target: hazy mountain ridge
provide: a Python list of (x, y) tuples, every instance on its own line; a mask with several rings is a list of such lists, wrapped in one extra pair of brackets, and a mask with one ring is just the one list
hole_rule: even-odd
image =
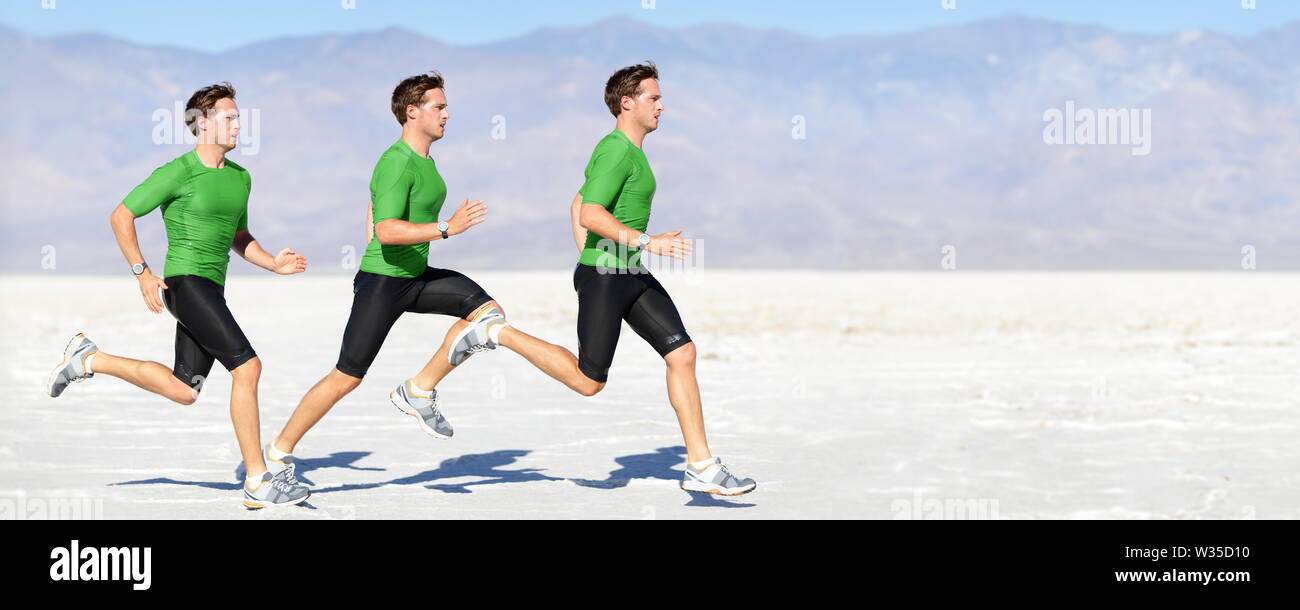
[[(661, 130), (647, 138), (646, 150), (660, 182), (651, 231), (682, 228), (702, 241), (705, 265), (938, 268), (942, 245), (957, 245), (959, 268), (1237, 267), (1243, 244), (1258, 248), (1260, 268), (1300, 268), (1300, 167), (1300, 21), (1244, 38), (1199, 31), (1166, 36), (1120, 34), (1103, 28), (1014, 18), (886, 36), (843, 36), (822, 40), (787, 32), (717, 24), (672, 30), (621, 18), (579, 28), (554, 28), (491, 44), (452, 47), (408, 29), (277, 39), (214, 54), (134, 45), (93, 34), (38, 38), (0, 27), (0, 50), (20, 60), (7, 63), (0, 96), (11, 115), (4, 131), (6, 242), (0, 253), (4, 271), (39, 271), (41, 245), (57, 246), (60, 270), (118, 270), (122, 264), (106, 222), (112, 207), (155, 167), (188, 149), (184, 144), (155, 145), (155, 116), (206, 83), (229, 79), (237, 85), (241, 107), (258, 112), (258, 153), (232, 155), (253, 173), (253, 232), (270, 247), (292, 246), (314, 258), (313, 270), (339, 270), (344, 245), (360, 249), (366, 190), (374, 160), (400, 133), (387, 105), (392, 86), (402, 77), (435, 67), (447, 76), (452, 115), (447, 138), (432, 149), (449, 186), (449, 207), (469, 196), (489, 200), (490, 222), (435, 249), (435, 265), (563, 268), (574, 260), (567, 209), (592, 146), (614, 123), (601, 102), (601, 88), (611, 69), (648, 57), (661, 65), (667, 110)], [(1126, 146), (1049, 146), (1043, 143), (1043, 113), (1072, 99), (1081, 108), (1151, 108), (1153, 153), (1136, 158)], [(152, 217), (142, 231), (150, 261), (162, 261), (160, 221)], [(492, 139), (496, 116), (505, 119), (506, 139)], [(806, 126), (806, 140), (791, 138), (798, 116)]]

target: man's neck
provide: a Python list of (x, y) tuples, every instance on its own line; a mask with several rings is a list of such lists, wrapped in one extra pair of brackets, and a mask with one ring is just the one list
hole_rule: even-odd
[(625, 118), (626, 115), (620, 115), (616, 123), (616, 129), (623, 132), (634, 145), (640, 148), (646, 135), (646, 131), (629, 118)]
[(225, 164), (225, 155), (227, 151), (223, 146), (216, 144), (197, 144), (195, 150), (196, 155), (204, 166), (211, 168), (223, 168)]
[(412, 150), (423, 157), (429, 156), (429, 150), (433, 141), (431, 137), (415, 129), (410, 129), (404, 126), (402, 133), (401, 139), (406, 142)]

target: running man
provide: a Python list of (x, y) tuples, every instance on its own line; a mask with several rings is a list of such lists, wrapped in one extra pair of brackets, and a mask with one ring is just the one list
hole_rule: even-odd
[(652, 236), (645, 233), (657, 182), (641, 146), (646, 135), (658, 128), (663, 107), (656, 66), (649, 62), (617, 70), (607, 81), (604, 93), (605, 103), (616, 119), (615, 129), (597, 143), (584, 173), (585, 182), (571, 203), (573, 234), (581, 254), (572, 279), (578, 299), (579, 366), (583, 375), (596, 385), (597, 392), (605, 386), (623, 321), (655, 349), (666, 361), (668, 395), (684, 436), (688, 459), (681, 487), (687, 491), (739, 496), (756, 488), (754, 479), (734, 477), (723, 463), (710, 453), (705, 433), (701, 397), (695, 373), (696, 349), (674, 304), (662, 285), (640, 264), (641, 249), (680, 260), (692, 252), (692, 241), (681, 237), (681, 229)]
[[(146, 181), (133, 189), (111, 215), (111, 225), (120, 248), (137, 279), (146, 307), (157, 315), (165, 308), (176, 318), (174, 367), (107, 354), (83, 334), (76, 334), (65, 348), (62, 362), (51, 372), (48, 389), (51, 397), (59, 397), (70, 384), (101, 374), (115, 377), (186, 406), (195, 403), (214, 362), (219, 360), (232, 376), (230, 414), (247, 472), (242, 501), (250, 508), (298, 504), (308, 499), (309, 489), (268, 471), (261, 454), (257, 390), (262, 364), (225, 303), (224, 287), (231, 249), (254, 265), (285, 276), (306, 271), (307, 259), (287, 248), (272, 257), (249, 232), (247, 206), (251, 183), (248, 171), (225, 157), (236, 145), (240, 124), (233, 85), (224, 82), (197, 90), (186, 105), (186, 124), (197, 137), (196, 148), (158, 168)], [(153, 274), (140, 252), (134, 220), (161, 207), (168, 245), (162, 279)]]
[(307, 392), (278, 436), (267, 447), (267, 459), (292, 481), (297, 481), (292, 453), (304, 435), (340, 400), (360, 385), (395, 322), (404, 312), (441, 314), (461, 318), (450, 327), (437, 351), (417, 375), (400, 383), (388, 397), (401, 412), (412, 416), (423, 432), (439, 440), (453, 437), (454, 429), (437, 407), (437, 384), (456, 366), (475, 353), (501, 345), (519, 353), (539, 369), (586, 396), (596, 393), (598, 385), (579, 373), (575, 356), (564, 348), (541, 341), (508, 325), (503, 310), (480, 285), (457, 271), (428, 267), (430, 242), (445, 241), (485, 221), (488, 207), (481, 201), (465, 199), (448, 220), (438, 221), (448, 190), (429, 152), (432, 143), (444, 137), (449, 116), (443, 76), (435, 72), (405, 78), (393, 91), (390, 108), (401, 128), (401, 137), (382, 154), (373, 171), (370, 187), (369, 242), (353, 284), (354, 298), (336, 366)]

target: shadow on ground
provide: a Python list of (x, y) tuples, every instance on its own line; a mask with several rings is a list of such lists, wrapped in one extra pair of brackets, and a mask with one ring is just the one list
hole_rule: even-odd
[[(473, 493), (471, 488), (487, 485), (541, 481), (568, 481), (583, 487), (608, 490), (622, 488), (635, 479), (681, 481), (681, 471), (673, 468), (683, 463), (686, 452), (683, 446), (662, 447), (652, 452), (625, 456), (614, 459), (620, 467), (601, 480), (555, 477), (544, 474), (538, 468), (505, 468), (532, 452), (528, 450), (502, 450), (479, 454), (470, 454), (442, 461), (438, 467), (412, 475), (388, 480), (313, 489), (312, 495), (380, 488), (389, 485), (422, 485), (427, 488), (445, 493)], [(317, 485), (308, 473), (331, 468), (365, 471), (385, 471), (383, 468), (356, 466), (357, 462), (372, 452), (349, 451), (332, 453), (329, 457), (299, 459), (295, 475), (306, 484)], [(112, 485), (149, 485), (160, 484), (194, 486), (231, 491), (241, 489), (245, 470), (242, 461), (235, 469), (234, 483), (183, 481), (165, 477), (117, 483)], [(751, 507), (756, 504), (724, 500), (710, 494), (684, 492), (691, 497), (686, 506), (738, 508)], [(479, 480), (451, 483), (445, 481), (474, 477)]]
[[(355, 462), (371, 454), (371, 452), (337, 452), (326, 457), (300, 460), (296, 473), (297, 478), (314, 486), (315, 483), (303, 474), (315, 470), (330, 468), (338, 468), (367, 471), (383, 471), (383, 468), (356, 467)], [(133, 485), (149, 485), (162, 484), (200, 487), (232, 491), (241, 490), (247, 469), (241, 461), (234, 470), (234, 477), (232, 482), (183, 481), (165, 477), (115, 483), (111, 484), (116, 486)]]
[[(408, 476), (380, 482), (345, 485), (321, 489), (313, 492), (320, 494), (376, 488), (391, 485), (423, 485), (427, 488), (448, 493), (471, 493), (471, 487), (496, 484), (541, 481), (561, 481), (565, 479), (544, 475), (537, 468), (511, 469), (503, 468), (532, 452), (528, 450), (501, 450), (482, 454), (470, 454), (442, 461), (437, 468)], [(440, 480), (457, 479), (467, 477), (476, 477), (482, 480), (459, 483), (436, 483)]]
[[(362, 471), (384, 471), (384, 468), (355, 466), (355, 463), (365, 457), (371, 455), (371, 452), (347, 451), (343, 452), (336, 452), (327, 457), (319, 458), (294, 458), (297, 465), (295, 472), (295, 477), (306, 484), (314, 486), (318, 484), (306, 474), (316, 470), (321, 470), (329, 468), (337, 468)], [(244, 481), (246, 470), (242, 461), (234, 470), (235, 481), (240, 482)]]
[[(685, 462), (686, 450), (683, 446), (662, 447), (651, 453), (639, 454), (620, 457), (614, 460), (621, 467), (613, 471), (603, 480), (577, 479), (568, 479), (579, 486), (603, 489), (614, 489), (625, 487), (632, 479), (656, 479), (680, 482), (683, 475), (681, 471), (673, 468)], [(685, 506), (698, 506), (736, 508), (752, 507), (756, 505), (720, 499), (712, 494), (685, 492), (692, 498)]]

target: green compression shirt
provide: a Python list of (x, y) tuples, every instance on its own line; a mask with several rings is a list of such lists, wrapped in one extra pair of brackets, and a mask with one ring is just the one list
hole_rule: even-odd
[(235, 233), (248, 228), (247, 204), (251, 186), (250, 176), (244, 168), (227, 159), (222, 168), (207, 168), (199, 159), (195, 151), (191, 150), (154, 171), (146, 180), (130, 192), (121, 203), (138, 218), (161, 206), (168, 245), (163, 276), (197, 275), (223, 285), (229, 262), (229, 254)]
[[(446, 185), (431, 158), (419, 156), (405, 141), (400, 139), (382, 154), (374, 169), (370, 186), (371, 200), (373, 204), (373, 223), (395, 218), (414, 223), (436, 223), (447, 192)], [(377, 230), (367, 247), (360, 266), (361, 271), (403, 278), (416, 278), (424, 272), (428, 264), (429, 242), (401, 245), (379, 244)]]
[[(602, 206), (621, 223), (638, 232), (645, 232), (648, 225), (652, 200), (656, 187), (656, 181), (647, 159), (641, 148), (634, 145), (622, 131), (616, 129), (598, 143), (584, 172), (585, 182), (579, 192), (584, 204), (597, 204)], [(589, 230), (579, 261), (583, 265), (622, 268), (640, 266), (640, 249), (627, 247), (604, 238)]]

